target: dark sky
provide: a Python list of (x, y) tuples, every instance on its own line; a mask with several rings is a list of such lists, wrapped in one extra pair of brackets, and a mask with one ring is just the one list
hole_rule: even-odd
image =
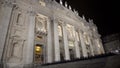
[[(63, 0), (63, 2), (67, 1), (70, 6), (71, 4), (72, 8), (73, 8), (77, 10), (78, 10), (80, 16), (82, 16), (84, 14), (88, 21), (88, 18), (93, 19), (95, 24), (97, 25), (99, 33), (103, 36), (101, 37), (103, 37), (107, 35), (108, 35), (120, 32), (119, 18), (118, 13), (119, 7), (117, 3), (120, 3), (114, 0)], [(58, 2), (60, 1), (58, 0), (57, 0)]]

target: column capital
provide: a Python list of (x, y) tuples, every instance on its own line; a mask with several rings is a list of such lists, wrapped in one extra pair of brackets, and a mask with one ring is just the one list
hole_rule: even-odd
[(51, 20), (52, 23), (58, 23), (58, 20), (54, 17), (52, 17)]
[(35, 16), (36, 14), (34, 11), (30, 10), (28, 10), (27, 13), (31, 16)]

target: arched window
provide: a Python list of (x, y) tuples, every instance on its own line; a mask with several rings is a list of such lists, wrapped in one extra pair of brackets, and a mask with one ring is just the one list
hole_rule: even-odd
[(43, 54), (43, 45), (37, 44), (35, 46), (35, 63), (43, 63), (43, 57), (44, 59)]
[(63, 22), (64, 21), (60, 20), (58, 22), (58, 31), (59, 39), (60, 51), (60, 57), (61, 61), (64, 61), (64, 56), (65, 58), (64, 51), (64, 45), (63, 41), (64, 43), (63, 38), (63, 27), (62, 29)]
[(75, 33), (74, 26), (70, 25), (71, 24), (66, 24), (67, 35), (68, 39), (69, 50), (70, 54), (70, 58), (73, 59), (75, 58), (74, 52), (75, 50), (74, 51), (75, 41)]

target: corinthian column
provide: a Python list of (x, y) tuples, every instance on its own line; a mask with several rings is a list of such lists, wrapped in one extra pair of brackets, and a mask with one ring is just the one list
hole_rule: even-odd
[(67, 32), (65, 27), (65, 23), (62, 23), (63, 36), (63, 40), (65, 53), (65, 60), (70, 60), (70, 59), (69, 46), (68, 45)]
[(34, 32), (35, 28), (34, 30), (35, 26), (35, 16), (31, 13), (30, 13), (28, 18), (29, 22), (28, 31), (28, 38), (27, 39), (28, 41), (26, 49), (26, 55), (27, 53), (26, 58), (27, 59), (25, 59), (27, 64), (29, 64), (33, 62), (33, 58), (34, 46), (34, 34), (35, 30)]
[(60, 61), (60, 49), (59, 42), (58, 29), (58, 23), (54, 18), (54, 23), (53, 21), (54, 27), (54, 49), (55, 53), (54, 51), (55, 58), (55, 61)]
[(49, 22), (47, 22), (47, 31), (48, 29), (47, 38), (47, 58), (46, 56), (47, 60), (46, 58), (47, 62), (47, 63), (51, 63), (53, 59), (52, 56), (53, 55), (52, 50), (53, 46), (52, 45), (52, 40), (51, 27), (51, 23)]

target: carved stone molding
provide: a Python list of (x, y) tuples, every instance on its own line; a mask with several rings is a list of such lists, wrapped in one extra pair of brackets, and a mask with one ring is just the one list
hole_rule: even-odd
[(0, 1), (0, 5), (4, 7), (12, 7), (17, 4), (14, 3), (9, 1)]
[(28, 15), (29, 14), (31, 16), (35, 16), (36, 15), (35, 11), (29, 10), (26, 11)]

